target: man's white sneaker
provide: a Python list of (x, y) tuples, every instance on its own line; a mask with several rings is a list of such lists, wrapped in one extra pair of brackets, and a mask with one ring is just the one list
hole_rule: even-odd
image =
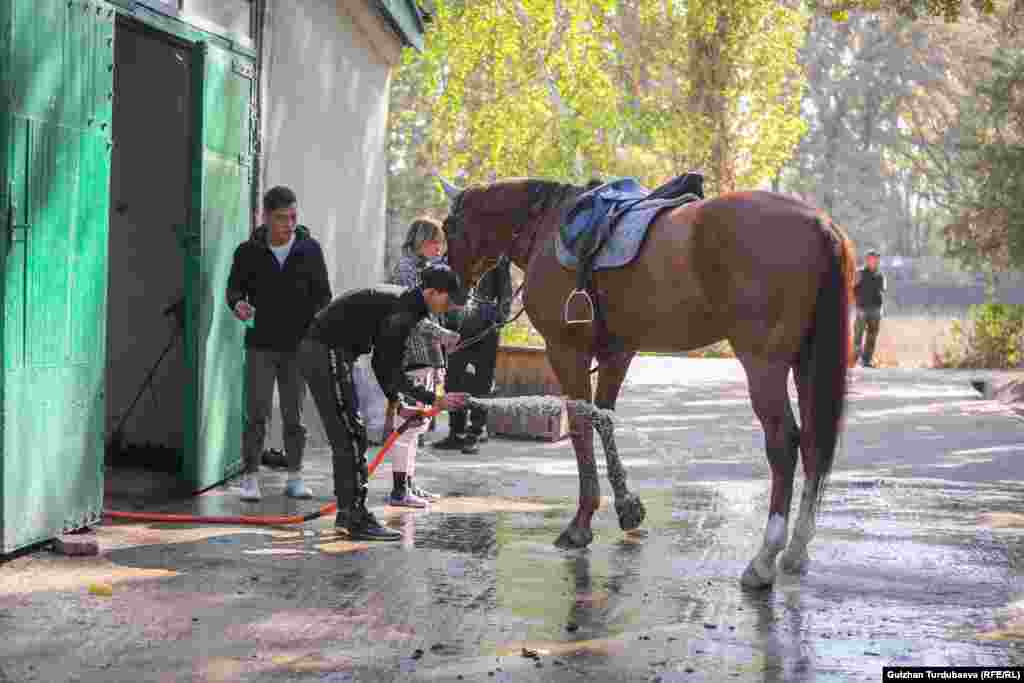
[(243, 477), (241, 484), (241, 492), (240, 496), (241, 500), (251, 502), (256, 502), (260, 501), (262, 497), (257, 477), (254, 474)]

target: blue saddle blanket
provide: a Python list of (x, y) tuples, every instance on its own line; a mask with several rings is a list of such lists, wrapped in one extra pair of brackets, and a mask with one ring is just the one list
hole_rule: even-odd
[(556, 238), (556, 254), (562, 266), (573, 269), (578, 268), (581, 259), (593, 258), (592, 269), (599, 270), (622, 267), (633, 261), (643, 243), (650, 225), (662, 211), (703, 198), (702, 175), (688, 172), (651, 192), (634, 178), (618, 179), (600, 186), (581, 195), (567, 214)]

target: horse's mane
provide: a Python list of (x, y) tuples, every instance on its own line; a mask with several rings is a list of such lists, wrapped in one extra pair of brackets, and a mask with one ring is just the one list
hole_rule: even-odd
[(527, 190), (531, 200), (531, 210), (537, 213), (546, 211), (559, 206), (570, 200), (576, 199), (581, 194), (603, 184), (601, 180), (593, 179), (585, 186), (580, 186), (554, 181), (530, 179), (527, 183)]

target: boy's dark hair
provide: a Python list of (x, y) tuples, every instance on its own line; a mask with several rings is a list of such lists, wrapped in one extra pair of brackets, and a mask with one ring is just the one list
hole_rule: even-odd
[(263, 210), (269, 213), (282, 208), (288, 208), (297, 203), (297, 198), (293, 190), (284, 186), (276, 186), (267, 191), (263, 197)]
[(451, 301), (459, 305), (464, 305), (466, 301), (466, 293), (463, 289), (461, 279), (449, 266), (442, 264), (431, 264), (421, 270), (420, 275), (421, 289), (434, 289), (440, 291), (448, 292)]

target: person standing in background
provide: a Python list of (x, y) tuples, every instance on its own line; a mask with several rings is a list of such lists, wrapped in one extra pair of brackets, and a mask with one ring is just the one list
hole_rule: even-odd
[[(494, 381), (500, 333), (496, 326), (507, 321), (513, 294), (509, 260), (505, 258), (482, 276), (465, 309), (449, 314), (452, 321), (450, 326), (457, 330), (462, 338), (475, 341), (450, 356), (445, 384), (446, 391), (466, 392), (474, 397), (482, 398), (490, 395)], [(439, 450), (460, 450), (467, 455), (479, 453), (479, 443), (486, 437), (487, 411), (483, 406), (475, 405), (471, 409), (453, 410), (449, 413), (449, 435), (432, 445)]]
[(879, 270), (880, 253), (873, 249), (866, 253), (864, 267), (858, 272), (855, 287), (856, 309), (855, 334), (854, 343), (856, 356), (865, 368), (875, 368), (873, 359), (883, 313), (883, 296), (886, 290), (886, 282), (884, 274)]

